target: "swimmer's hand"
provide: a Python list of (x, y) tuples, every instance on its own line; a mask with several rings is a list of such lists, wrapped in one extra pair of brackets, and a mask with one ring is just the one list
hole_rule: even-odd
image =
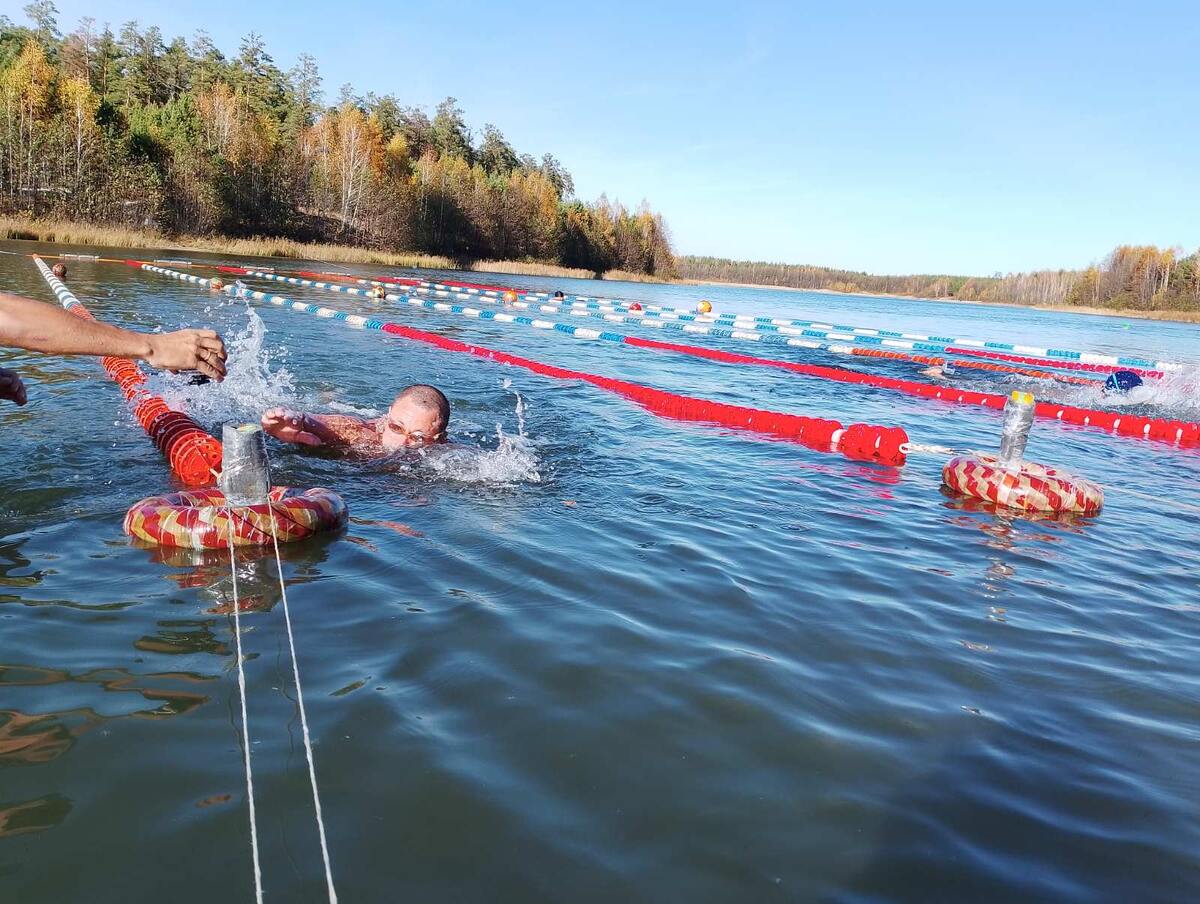
[(152, 366), (173, 371), (184, 370), (193, 370), (219, 381), (224, 379), (226, 354), (223, 341), (216, 332), (206, 329), (184, 329), (169, 333), (147, 335), (148, 347), (144, 359)]
[(312, 427), (306, 414), (289, 409), (280, 407), (267, 410), (261, 417), (261, 425), (265, 433), (285, 442), (314, 446), (324, 445), (322, 438), (312, 431)]
[(25, 406), (27, 399), (25, 387), (19, 375), (12, 371), (0, 367), (0, 400), (12, 401), (19, 406)]

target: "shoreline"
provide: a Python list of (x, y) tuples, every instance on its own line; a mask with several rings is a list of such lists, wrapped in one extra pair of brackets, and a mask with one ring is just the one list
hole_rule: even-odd
[(701, 286), (724, 286), (742, 288), (775, 290), (836, 295), (846, 297), (867, 297), (989, 307), (1013, 310), (1028, 310), (1067, 313), (1095, 316), (1177, 322), (1191, 324), (1200, 323), (1200, 311), (1167, 311), (1136, 309), (1121, 309), (1086, 306), (1058, 305), (1031, 305), (947, 297), (937, 298), (886, 293), (858, 292), (850, 293), (820, 288), (808, 288), (711, 280), (677, 279), (672, 283)]
[(24, 241), (126, 249), (199, 252), (289, 260), (311, 260), (329, 264), (361, 264), (437, 270), (672, 285), (715, 286), (868, 297), (1055, 312), (1096, 316), (1200, 324), (1200, 311), (1127, 310), (1087, 306), (1053, 305), (1027, 305), (947, 297), (935, 298), (888, 293), (842, 292), (830, 289), (692, 279), (665, 279), (650, 275), (611, 270), (599, 275), (587, 270), (537, 262), (478, 260), (465, 266), (445, 256), (411, 252), (393, 252), (354, 246), (302, 242), (286, 238), (171, 237), (155, 231), (0, 216), (0, 240)]

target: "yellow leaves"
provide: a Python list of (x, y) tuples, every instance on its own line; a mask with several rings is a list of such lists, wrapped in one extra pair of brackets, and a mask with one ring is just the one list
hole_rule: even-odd
[(40, 43), (34, 40), (27, 40), (16, 60), (3, 75), (5, 99), (14, 101), (20, 106), (23, 116), (31, 120), (43, 120), (48, 117), (52, 92), (53, 70)]
[(101, 102), (87, 81), (79, 78), (71, 77), (63, 80), (59, 86), (60, 103), (64, 111), (70, 119), (78, 135), (83, 136), (95, 134), (99, 129), (94, 118)]
[(279, 141), (279, 125), (272, 117), (253, 109), (243, 89), (235, 90), (223, 81), (217, 81), (197, 94), (196, 107), (203, 127), (205, 140), (211, 150), (223, 157), (235, 166), (265, 166), (270, 160)]

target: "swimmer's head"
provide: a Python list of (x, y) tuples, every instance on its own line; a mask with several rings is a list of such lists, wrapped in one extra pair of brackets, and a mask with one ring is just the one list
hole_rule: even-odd
[(66, 265), (60, 262), (55, 264), (52, 268), (53, 275), (61, 280), (66, 278), (67, 270)]
[(698, 313), (703, 314), (711, 313), (713, 309), (711, 302), (702, 299), (697, 306)]
[(386, 451), (397, 451), (404, 448), (421, 447), (446, 441), (446, 430), (450, 416), (450, 405), (445, 395), (435, 387), (423, 384), (417, 384), (407, 387), (398, 394), (379, 424), (382, 445)]
[(1104, 392), (1125, 393), (1142, 384), (1142, 380), (1135, 372), (1127, 370), (1117, 370), (1108, 376), (1104, 385)]
[(561, 300), (565, 298), (565, 294), (560, 290), (555, 291), (553, 298)]
[(221, 291), (224, 287), (224, 282), (218, 277), (214, 277), (210, 279), (209, 288), (214, 291)]

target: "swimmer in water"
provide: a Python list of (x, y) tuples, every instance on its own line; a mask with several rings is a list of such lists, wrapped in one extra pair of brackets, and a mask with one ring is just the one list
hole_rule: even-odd
[(935, 365), (921, 371), (921, 374), (932, 378), (936, 380), (945, 380), (954, 374), (955, 370), (953, 366), (950, 362), (946, 362), (942, 365)]
[(1143, 381), (1137, 373), (1127, 370), (1116, 370), (1107, 377), (1103, 389), (1104, 394), (1124, 394), (1141, 385)]
[(398, 394), (383, 417), (371, 420), (349, 416), (308, 414), (285, 408), (272, 408), (262, 414), (261, 423), (264, 432), (283, 442), (346, 451), (358, 451), (374, 455), (382, 455), (412, 448), (418, 448), (446, 442), (446, 430), (450, 416), (450, 405), (445, 395), (435, 387), (423, 384), (407, 386)]

